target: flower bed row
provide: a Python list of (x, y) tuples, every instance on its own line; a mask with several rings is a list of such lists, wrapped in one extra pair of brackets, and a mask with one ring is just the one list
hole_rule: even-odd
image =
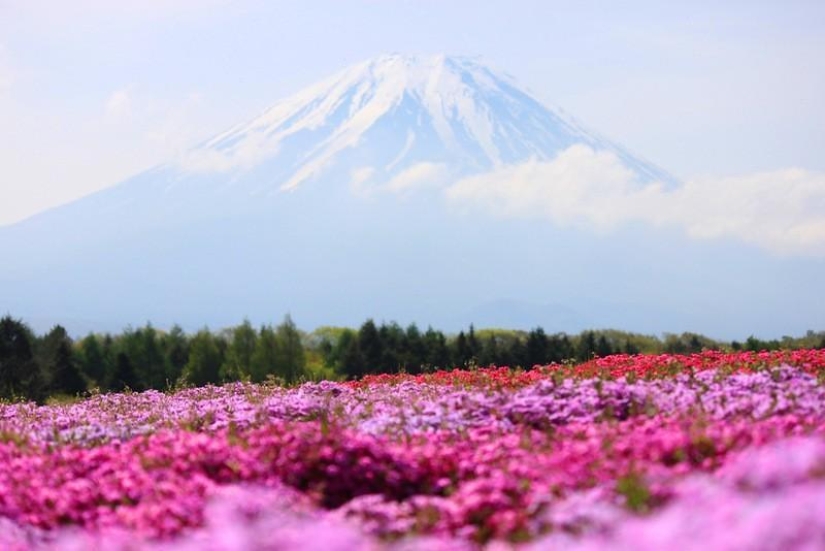
[(485, 368), (470, 370), (440, 370), (435, 372), (416, 375), (404, 374), (390, 374), (370, 375), (348, 384), (354, 387), (368, 387), (377, 384), (397, 384), (401, 382), (415, 382), (461, 386), (494, 387), (516, 387), (525, 386), (550, 377), (575, 378), (619, 378), (623, 377), (646, 378), (668, 377), (681, 373), (711, 369), (741, 372), (750, 372), (783, 365), (793, 366), (815, 375), (825, 373), (825, 349), (802, 349), (798, 350), (727, 352), (708, 350), (692, 354), (640, 354), (636, 355), (618, 354), (592, 360), (578, 364), (553, 364), (545, 366), (535, 366), (530, 370), (513, 370), (507, 367)]
[(825, 389), (814, 375), (788, 366), (741, 373), (715, 369), (684, 373), (669, 378), (641, 379), (570, 379), (544, 378), (526, 387), (469, 388), (407, 381), (395, 384), (376, 384), (353, 389), (344, 384), (325, 382), (288, 389), (241, 384), (183, 390), (173, 394), (154, 392), (97, 396), (74, 405), (37, 407), (33, 404), (0, 405), (0, 440), (23, 440), (29, 443), (95, 443), (125, 439), (163, 429), (180, 429), (209, 432), (229, 427), (244, 428), (278, 420), (291, 421), (324, 420), (368, 434), (411, 434), (438, 430), (460, 431), (479, 426), (513, 431), (524, 425), (541, 429), (564, 424), (626, 419), (635, 416), (703, 415), (713, 419), (762, 418), (778, 414), (825, 415)]

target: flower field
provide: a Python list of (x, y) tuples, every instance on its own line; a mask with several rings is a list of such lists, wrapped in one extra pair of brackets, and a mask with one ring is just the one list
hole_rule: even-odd
[(578, 365), (550, 365), (525, 371), (499, 368), (448, 371), (419, 375), (370, 376), (350, 383), (309, 383), (294, 388), (241, 384), (158, 392), (98, 395), (73, 404), (41, 406), (29, 403), (0, 404), (0, 549), (410, 549), (805, 549), (825, 548), (825, 350), (787, 352), (607, 357)]

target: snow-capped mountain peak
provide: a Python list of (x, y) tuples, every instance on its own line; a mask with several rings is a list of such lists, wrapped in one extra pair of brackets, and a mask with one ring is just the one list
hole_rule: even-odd
[(464, 176), (532, 159), (549, 160), (571, 145), (582, 143), (597, 150), (611, 149), (645, 180), (669, 180), (665, 173), (590, 132), (571, 119), (542, 105), (530, 94), (521, 90), (511, 78), (489, 69), (474, 59), (441, 55), (421, 56), (390, 54), (356, 64), (277, 103), (255, 119), (214, 137), (183, 157), (178, 165), (186, 172), (255, 170), (254, 192), (290, 191), (335, 169), (335, 175), (347, 174), (351, 185), (402, 189), (412, 186), (416, 179), (432, 183), (447, 177)]

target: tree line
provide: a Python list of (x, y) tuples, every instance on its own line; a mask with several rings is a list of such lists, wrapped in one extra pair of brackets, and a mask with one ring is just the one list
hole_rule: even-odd
[(178, 386), (199, 386), (243, 380), (255, 382), (277, 381), (288, 385), (306, 378), (306, 358), (301, 334), (289, 316), (278, 326), (264, 325), (257, 330), (247, 321), (236, 327), (216, 333), (203, 329), (189, 336), (177, 325), (166, 331), (157, 330), (149, 324), (137, 329), (129, 328), (119, 335), (92, 333), (77, 341), (71, 339), (64, 328), (58, 325), (43, 336), (36, 336), (25, 323), (8, 316), (0, 319), (0, 399), (25, 399), (41, 401), (50, 396), (61, 395), (73, 396), (95, 389), (100, 392), (141, 391), (150, 389), (165, 390)]
[(406, 372), (416, 374), (431, 370), (490, 365), (520, 367), (566, 362), (579, 362), (618, 353), (692, 353), (705, 349), (762, 350), (805, 348), (825, 348), (825, 332), (808, 332), (804, 337), (764, 341), (751, 336), (743, 342), (719, 342), (695, 333), (667, 334), (662, 338), (614, 330), (584, 331), (577, 335), (562, 333), (547, 334), (540, 326), (529, 331), (473, 328), (450, 335), (430, 327), (422, 332), (414, 323), (404, 328), (395, 322), (377, 324), (370, 318), (357, 329), (324, 326), (308, 333), (300, 331), (288, 315), (280, 324), (255, 327), (247, 320), (238, 326), (214, 332), (205, 328), (189, 335), (176, 325), (166, 332), (152, 327), (128, 328), (118, 335), (93, 333), (74, 341), (59, 324), (44, 335), (36, 335), (24, 322), (7, 315), (0, 320), (0, 399), (24, 399), (42, 401), (51, 396), (73, 396), (94, 390), (102, 392), (137, 391), (242, 381), (294, 384), (306, 380), (357, 378), (367, 374)]

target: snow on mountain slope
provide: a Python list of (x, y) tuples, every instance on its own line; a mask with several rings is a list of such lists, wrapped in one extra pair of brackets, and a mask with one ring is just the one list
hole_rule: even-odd
[[(377, 188), (401, 191), (420, 185), (435, 185), (449, 178), (474, 174), (529, 160), (548, 160), (572, 145), (584, 144), (596, 151), (611, 151), (644, 182), (659, 181), (668, 184), (675, 182), (670, 175), (584, 128), (572, 119), (545, 106), (511, 80), (467, 57), (386, 55), (355, 65), (278, 103), (257, 118), (210, 139), (181, 158), (177, 166), (185, 176), (206, 173), (232, 173), (235, 185), (245, 182), (256, 195), (296, 189), (321, 176), (333, 174), (337, 182), (346, 179), (354, 190), (367, 191)], [(242, 175), (250, 171), (254, 172), (254, 182)], [(173, 178), (171, 185), (187, 178)]]

